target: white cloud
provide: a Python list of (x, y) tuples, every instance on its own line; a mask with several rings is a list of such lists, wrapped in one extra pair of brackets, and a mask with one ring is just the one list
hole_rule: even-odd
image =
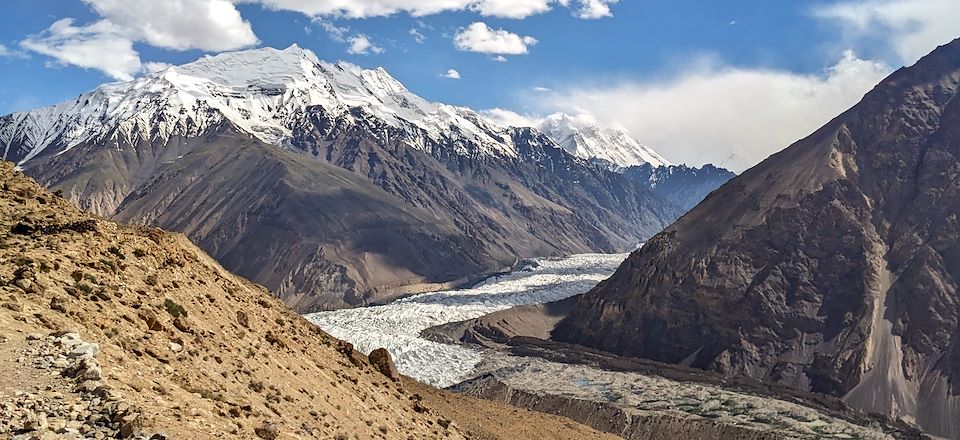
[(28, 37), (19, 43), (23, 49), (49, 56), (60, 65), (69, 65), (99, 70), (117, 80), (130, 80), (136, 75), (157, 67), (156, 63), (142, 63), (139, 54), (133, 47), (135, 42), (143, 42), (158, 47), (177, 50), (199, 49), (207, 51), (220, 51), (248, 47), (258, 42), (248, 22), (243, 19), (233, 3), (228, 0), (83, 0), (102, 18), (87, 25), (75, 26), (72, 17), (58, 20), (42, 33)]
[(28, 56), (25, 52), (11, 49), (0, 43), (0, 58), (28, 58)]
[(579, 9), (574, 12), (575, 16), (582, 19), (597, 19), (607, 17), (611, 17), (613, 14), (609, 6), (616, 3), (620, 0), (581, 0)]
[(367, 54), (371, 53), (378, 54), (384, 52), (383, 48), (373, 44), (367, 36), (362, 34), (358, 34), (348, 39), (349, 45), (347, 52), (353, 54)]
[(837, 63), (819, 75), (802, 75), (784, 71), (738, 68), (707, 63), (696, 63), (689, 72), (664, 81), (631, 81), (591, 87), (575, 86), (548, 94), (538, 94), (532, 98), (546, 112), (592, 113), (605, 124), (623, 126), (637, 138), (650, 145), (673, 161), (693, 164), (714, 163), (742, 171), (810, 133), (855, 103), (891, 70), (887, 65), (858, 58), (848, 50)]
[(524, 18), (549, 11), (551, 7), (552, 0), (485, 0), (474, 3), (470, 8), (485, 16), (489, 16), (511, 18)]
[(414, 39), (417, 43), (422, 43), (426, 40), (426, 36), (419, 31), (415, 28), (410, 28), (409, 33)]
[(491, 58), (491, 60), (498, 62), (504, 63), (508, 61), (508, 59), (502, 55), (498, 55), (496, 56)]
[(500, 125), (504, 126), (523, 127), (534, 127), (538, 125), (542, 118), (530, 115), (524, 115), (510, 110), (499, 108), (493, 108), (491, 109), (483, 110), (480, 112)]
[(415, 17), (437, 14), (443, 12), (471, 10), (485, 16), (520, 19), (550, 11), (555, 4), (565, 7), (576, 6), (575, 16), (586, 19), (598, 18), (612, 16), (609, 6), (619, 0), (578, 0), (574, 3), (570, 0), (239, 0), (241, 1), (258, 3), (270, 9), (296, 11), (312, 17), (325, 16), (360, 18), (386, 16), (398, 13), (407, 13)]
[(312, 22), (320, 26), (328, 35), (331, 39), (337, 42), (343, 43), (347, 41), (347, 35), (350, 31), (350, 29), (346, 27), (337, 25), (327, 20), (321, 19), (313, 19)]
[(937, 46), (947, 43), (960, 35), (960, 1), (954, 0), (848, 0), (817, 7), (813, 9), (814, 16), (836, 22), (842, 26), (848, 38), (857, 40), (868, 39), (884, 41), (900, 58), (906, 64), (910, 64), (931, 51)]
[(540, 86), (537, 86), (533, 88), (534, 91), (544, 93), (553, 91), (549, 88), (548, 88)]
[(144, 62), (143, 65), (143, 71), (149, 73), (153, 73), (158, 72), (164, 70), (173, 66), (173, 65), (168, 63), (162, 62)]
[(466, 28), (459, 31), (454, 37), (454, 43), (457, 50), (493, 54), (501, 54), (518, 55), (528, 53), (528, 47), (536, 44), (537, 40), (530, 36), (521, 36), (502, 29), (494, 30), (482, 22), (475, 22)]
[(126, 36), (124, 30), (108, 21), (102, 20), (87, 26), (73, 26), (74, 20), (69, 17), (55, 22), (44, 32), (27, 38), (20, 43), (22, 48), (54, 58), (59, 65), (74, 65), (82, 68), (97, 69), (118, 80), (131, 80), (142, 68), (139, 54), (134, 50), (132, 41)]
[(457, 80), (461, 79), (461, 75), (460, 75), (459, 71), (458, 71), (454, 69), (448, 69), (448, 71), (443, 75), (442, 75), (444, 78)]
[(135, 41), (142, 41), (157, 47), (179, 50), (198, 49), (206, 51), (221, 51), (242, 48), (256, 44), (258, 40), (252, 30), (250, 23), (243, 19), (233, 3), (227, 0), (82, 0), (87, 3), (104, 19), (123, 29), (128, 38)]
[(339, 26), (332, 22), (321, 18), (313, 18), (312, 22), (320, 26), (328, 35), (335, 42), (348, 44), (347, 52), (353, 54), (367, 54), (372, 53), (377, 54), (385, 52), (383, 48), (374, 44), (368, 36), (360, 33), (354, 33), (349, 27), (343, 26)]

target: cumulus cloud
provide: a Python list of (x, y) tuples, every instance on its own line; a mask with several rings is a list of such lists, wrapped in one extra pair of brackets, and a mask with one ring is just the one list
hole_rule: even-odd
[(611, 16), (610, 6), (619, 0), (242, 0), (249, 2), (255, 2), (271, 9), (296, 11), (312, 17), (325, 16), (360, 18), (386, 16), (398, 13), (407, 13), (413, 16), (425, 16), (445, 12), (470, 10), (485, 16), (520, 19), (550, 11), (554, 5), (574, 8), (574, 15), (580, 18), (591, 19)]
[(960, 35), (960, 3), (956, 0), (849, 0), (820, 6), (813, 9), (814, 16), (835, 22), (842, 26), (849, 39), (862, 40), (879, 40), (884, 42), (900, 57), (900, 61), (910, 64), (940, 45), (947, 43)]
[(536, 44), (537, 40), (530, 36), (521, 36), (502, 29), (495, 30), (482, 22), (476, 22), (458, 32), (454, 37), (454, 45), (458, 50), (482, 53), (497, 54), (519, 55), (528, 53), (528, 47)]
[(236, 49), (251, 46), (258, 42), (249, 22), (243, 19), (233, 3), (227, 0), (82, 0), (88, 4), (105, 20), (124, 30), (127, 36), (134, 41), (141, 41), (157, 47), (179, 50), (198, 49), (206, 51), (220, 51)]
[(381, 53), (385, 50), (381, 47), (374, 45), (366, 35), (358, 34), (348, 38), (349, 46), (347, 52), (353, 54), (367, 54), (372, 53), (377, 54)]
[(497, 56), (491, 58), (491, 60), (498, 62), (504, 63), (508, 61), (509, 60), (505, 57), (501, 55), (497, 55)]
[(652, 146), (672, 161), (694, 164), (715, 163), (741, 171), (805, 136), (854, 104), (892, 69), (886, 64), (862, 60), (848, 50), (837, 63), (820, 74), (805, 75), (775, 70), (739, 68), (709, 63), (698, 63), (687, 72), (664, 81), (631, 81), (591, 87), (575, 86), (533, 96), (543, 110), (594, 114), (602, 123), (624, 127), (635, 137)]
[(100, 70), (116, 80), (130, 80), (143, 69), (139, 55), (133, 48), (133, 42), (126, 36), (125, 31), (108, 21), (99, 21), (87, 26), (74, 26), (74, 19), (66, 18), (54, 22), (48, 29), (37, 35), (30, 36), (19, 43), (23, 49), (46, 55), (56, 60), (56, 64), (77, 66), (83, 68)]
[(458, 71), (454, 69), (448, 69), (448, 70), (443, 76), (444, 78), (457, 80), (461, 79), (461, 75), (460, 75), (459, 71)]
[(574, 15), (579, 18), (584, 19), (597, 19), (606, 17), (610, 17), (613, 15), (610, 7), (613, 4), (618, 2), (620, 0), (581, 0), (579, 8), (575, 10)]
[(511, 18), (522, 18), (546, 12), (551, 9), (552, 0), (484, 0), (473, 4), (470, 8), (485, 16), (489, 16)]
[(120, 80), (130, 80), (136, 75), (157, 67), (155, 63), (142, 64), (139, 53), (133, 48), (134, 42), (143, 42), (158, 47), (177, 50), (199, 49), (206, 51), (219, 51), (242, 48), (256, 44), (258, 40), (247, 21), (243, 20), (239, 12), (230, 0), (84, 0), (101, 18), (91, 23), (77, 26), (72, 18), (61, 19), (39, 34), (28, 37), (19, 43), (21, 48), (48, 56), (55, 60), (54, 64), (67, 65), (99, 70), (111, 77)]

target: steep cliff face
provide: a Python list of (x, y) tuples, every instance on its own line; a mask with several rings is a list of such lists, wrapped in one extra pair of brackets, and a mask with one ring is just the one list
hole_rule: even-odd
[(960, 85), (960, 41), (955, 41), (885, 79), (858, 104), (822, 128), (728, 183), (630, 257), (615, 275), (584, 296), (554, 334), (556, 338), (619, 353), (715, 370), (731, 375), (743, 374), (844, 397), (851, 405), (912, 420), (931, 433), (960, 438), (960, 298), (957, 287), (960, 276), (960, 101), (955, 99)]

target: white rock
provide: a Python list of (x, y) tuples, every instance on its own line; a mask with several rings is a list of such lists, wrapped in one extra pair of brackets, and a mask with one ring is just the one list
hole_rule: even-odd
[(73, 349), (68, 355), (69, 357), (74, 358), (78, 358), (95, 357), (99, 351), (99, 345), (95, 343), (82, 343), (73, 348)]

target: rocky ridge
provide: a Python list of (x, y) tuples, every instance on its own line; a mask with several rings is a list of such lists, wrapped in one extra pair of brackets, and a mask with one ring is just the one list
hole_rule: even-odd
[(855, 407), (900, 418), (938, 436), (960, 439), (960, 351), (960, 296), (960, 238), (956, 212), (960, 212), (960, 100), (960, 40), (955, 40), (918, 61), (914, 66), (896, 71), (867, 94), (861, 102), (807, 137), (727, 183), (628, 258), (613, 276), (585, 295), (552, 334), (558, 339), (620, 354), (713, 370), (728, 376), (743, 375), (842, 398)]

